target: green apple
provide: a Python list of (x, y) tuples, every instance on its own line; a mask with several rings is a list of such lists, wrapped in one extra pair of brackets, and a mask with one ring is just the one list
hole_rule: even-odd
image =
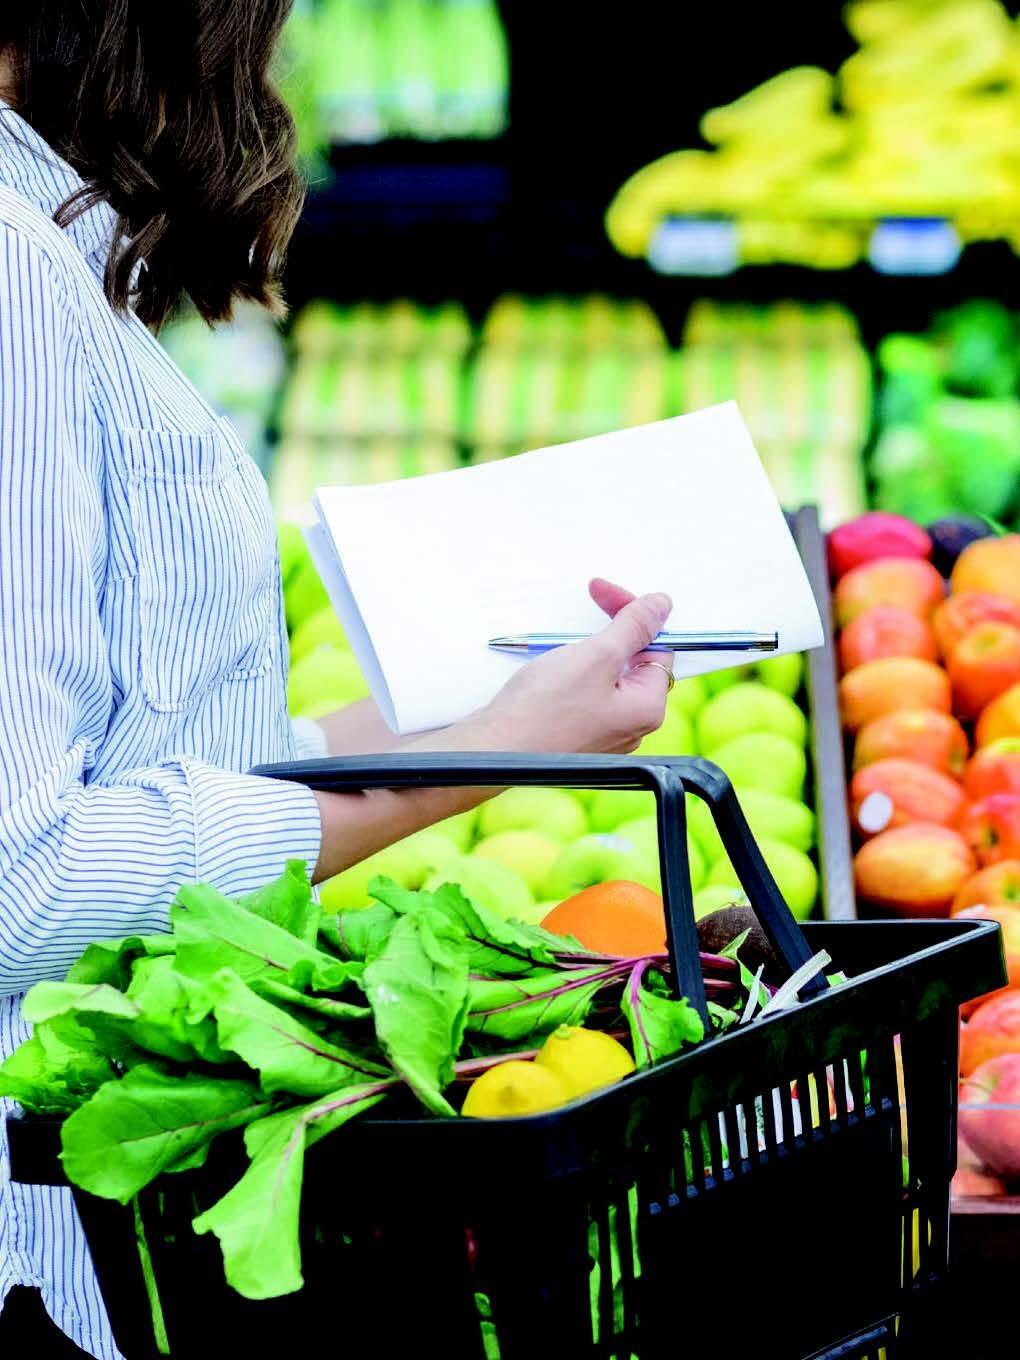
[(508, 830), (527, 829), (540, 831), (545, 835), (562, 843), (574, 840), (588, 832), (588, 821), (579, 802), (566, 791), (551, 788), (518, 787), (507, 790), (483, 806), (479, 818), (479, 835), (484, 838)]
[(369, 688), (355, 658), (351, 653), (328, 647), (321, 647), (295, 664), (290, 671), (287, 688), (288, 707), (291, 714), (316, 719), (368, 695)]
[(691, 719), (681, 710), (667, 708), (663, 723), (657, 730), (644, 737), (637, 749), (637, 755), (692, 755), (697, 754), (694, 729)]
[(448, 838), (440, 835), (432, 828), (427, 828), (383, 849), (325, 882), (320, 889), (320, 902), (325, 909), (335, 911), (363, 907), (371, 903), (367, 885), (377, 876), (391, 878), (405, 888), (418, 889), (435, 870), (459, 858), (457, 849)]
[(589, 810), (589, 818), (592, 831), (599, 832), (611, 831), (622, 822), (636, 819), (651, 814), (654, 819), (655, 799), (652, 793), (633, 790), (610, 789), (597, 791)]
[(618, 880), (632, 881), (659, 891), (658, 869), (652, 869), (636, 846), (626, 838), (613, 834), (589, 834), (564, 847), (543, 886), (543, 896), (564, 899), (596, 883)]
[(305, 556), (290, 576), (284, 591), (285, 612), (288, 630), (292, 634), (305, 619), (320, 611), (331, 607), (329, 598), (310, 556)]
[(667, 700), (667, 707), (684, 712), (689, 718), (695, 718), (710, 697), (707, 682), (703, 676), (693, 676), (677, 680)]
[(492, 860), (505, 865), (520, 875), (532, 893), (536, 892), (545, 880), (562, 849), (562, 844), (538, 831), (518, 829), (498, 833), (478, 842), (473, 851), (473, 855)]
[(573, 789), (564, 790), (579, 803), (584, 810), (587, 818), (587, 812), (595, 798), (600, 791), (596, 789), (575, 788)]
[[(817, 898), (818, 876), (814, 865), (807, 855), (781, 841), (760, 837), (757, 844), (782, 894), (796, 919), (801, 922), (809, 916)], [(725, 859), (714, 865), (709, 875), (709, 885), (722, 884), (740, 886), (736, 872), (729, 860)]]
[(322, 646), (329, 646), (342, 651), (350, 650), (345, 636), (335, 613), (330, 607), (319, 611), (305, 619), (295, 630), (290, 642), (290, 657), (292, 666), (304, 657)]
[(465, 896), (504, 919), (522, 919), (534, 907), (534, 898), (527, 885), (518, 873), (498, 861), (472, 856), (461, 856), (443, 866), (426, 879), (424, 886), (427, 891), (434, 891), (447, 882), (459, 885)]
[(782, 841), (803, 852), (809, 851), (815, 843), (815, 813), (802, 802), (752, 787), (740, 785), (735, 791), (753, 834), (757, 838), (762, 836)]
[(758, 677), (764, 684), (792, 698), (797, 694), (801, 686), (804, 670), (804, 658), (798, 652), (766, 659), (756, 663), (755, 670)]
[[(654, 814), (650, 816), (639, 817), (620, 824), (615, 829), (615, 835), (631, 842), (646, 859), (651, 866), (659, 867), (659, 844), (657, 818)], [(688, 828), (687, 837), (687, 847), (690, 879), (694, 891), (702, 884), (708, 872), (708, 863), (693, 833)]]
[(727, 884), (708, 884), (695, 891), (693, 901), (695, 919), (698, 920), (716, 911), (735, 904), (746, 904), (746, 898), (742, 890)]
[(711, 760), (723, 770), (734, 784), (744, 785), (783, 795), (796, 800), (801, 798), (806, 776), (806, 758), (803, 748), (786, 738), (773, 733), (755, 732), (739, 736), (725, 743), (712, 752)]
[(614, 829), (616, 836), (631, 843), (646, 859), (650, 865), (657, 866), (659, 862), (658, 835), (657, 816), (653, 813), (640, 816), (636, 816), (619, 823)]
[(807, 721), (803, 712), (793, 700), (758, 681), (749, 681), (734, 686), (712, 698), (698, 716), (698, 738), (701, 749), (711, 759), (713, 752), (728, 741), (750, 732), (770, 732), (787, 738), (802, 747), (807, 738)]
[(710, 697), (720, 693), (743, 680), (751, 671), (751, 665), (734, 667), (708, 673), (704, 677)]
[(534, 919), (536, 923), (540, 924), (545, 918), (559, 903), (559, 899), (546, 899), (535, 904), (535, 915)]
[(685, 796), (685, 807), (688, 830), (696, 841), (707, 864), (711, 865), (724, 853), (722, 841), (717, 829), (709, 805), (692, 793)]
[(479, 809), (470, 809), (460, 814), (456, 814), (435, 824), (434, 829), (450, 839), (462, 853), (466, 853), (473, 844), (479, 821)]

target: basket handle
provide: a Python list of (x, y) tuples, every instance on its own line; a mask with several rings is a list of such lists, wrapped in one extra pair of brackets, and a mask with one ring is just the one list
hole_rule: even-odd
[[(667, 944), (677, 988), (707, 1021), (707, 1005), (701, 972), (686, 841), (685, 792), (690, 791), (708, 803), (723, 843), (746, 894), (774, 950), (792, 974), (813, 955), (755, 842), (728, 777), (711, 762), (694, 758), (562, 754), (452, 753), (400, 753), (291, 762), (255, 767), (252, 774), (300, 783), (316, 791), (355, 792), (376, 788), (538, 786), (652, 791), (656, 797), (661, 879), (667, 929)], [(829, 985), (820, 974), (803, 986), (801, 996), (815, 995)]]

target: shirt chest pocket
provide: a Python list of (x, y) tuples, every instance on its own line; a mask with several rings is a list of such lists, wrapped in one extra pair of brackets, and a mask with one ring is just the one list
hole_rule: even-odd
[(145, 699), (155, 709), (166, 712), (182, 711), (217, 683), (256, 677), (276, 664), (275, 612), (278, 574), (276, 538), (264, 481), (226, 422), (220, 422), (199, 434), (141, 430), (126, 431), (130, 518), (137, 564), (140, 631), (140, 677)]

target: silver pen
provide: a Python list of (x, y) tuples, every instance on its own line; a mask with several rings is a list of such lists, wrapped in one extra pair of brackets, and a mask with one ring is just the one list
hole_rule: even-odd
[[(778, 650), (778, 634), (774, 632), (767, 633), (735, 631), (726, 632), (705, 631), (688, 633), (660, 632), (646, 650), (671, 653), (684, 652), (742, 651), (771, 652)], [(487, 645), (492, 649), (519, 655), (537, 654), (586, 639), (591, 634), (569, 633), (534, 632), (502, 636), (490, 639)]]

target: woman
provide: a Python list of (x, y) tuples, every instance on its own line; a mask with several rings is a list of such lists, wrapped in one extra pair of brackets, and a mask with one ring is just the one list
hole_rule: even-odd
[[(166, 929), (168, 906), (180, 883), (201, 878), (234, 895), (276, 876), (289, 856), (306, 860), (319, 881), (413, 830), (467, 807), (483, 795), (457, 789), (327, 795), (246, 775), (257, 764), (309, 753), (383, 750), (395, 744), (374, 709), (364, 703), (297, 733), (286, 716), (284, 635), (274, 530), (263, 481), (237, 441), (165, 356), (152, 334), (185, 296), (210, 323), (225, 319), (239, 297), (279, 310), (277, 275), (303, 197), (292, 161), (293, 127), (266, 74), (289, 0), (6, 0), (0, 22), (0, 617), (4, 662), (0, 682), (0, 1058), (25, 1039), (19, 996), (40, 978), (60, 977), (90, 939)], [(592, 596), (614, 620), (595, 638), (523, 667), (488, 707), (453, 727), (406, 743), (417, 750), (631, 750), (662, 718), (669, 673), (643, 650), (666, 619), (670, 601), (592, 582)], [(0, 1342), (30, 1342), (34, 1356), (81, 1354), (118, 1359), (68, 1192), (10, 1185), (0, 1145), (0, 1300), (15, 1288)]]

